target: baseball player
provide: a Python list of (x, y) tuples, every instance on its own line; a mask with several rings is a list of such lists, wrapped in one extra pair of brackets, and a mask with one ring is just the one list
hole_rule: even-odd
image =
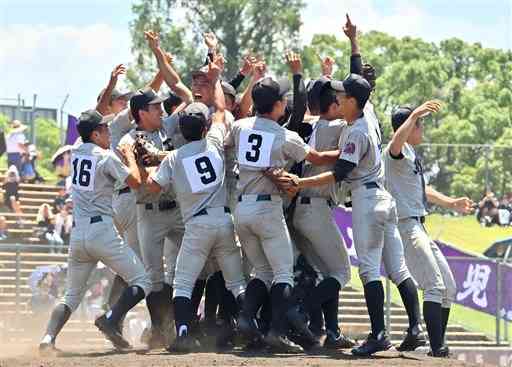
[(306, 145), (296, 133), (285, 129), (276, 122), (283, 116), (286, 104), (287, 85), (281, 84), (266, 76), (256, 83), (252, 91), (252, 98), (257, 116), (240, 120), (232, 125), (230, 137), (235, 146), (239, 171), (238, 190), (240, 194), (235, 213), (235, 227), (244, 251), (254, 268), (255, 276), (248, 284), (243, 308), (238, 321), (241, 332), (250, 340), (263, 339), (255, 322), (256, 314), (268, 296), (269, 289), (272, 306), (272, 316), (271, 329), (265, 337), (265, 343), (279, 351), (292, 352), (301, 350), (285, 336), (287, 328), (285, 313), (288, 309), (293, 282), (293, 253), (289, 234), (284, 217), (282, 201), (279, 190), (263, 173), (269, 168), (281, 168), (306, 159), (316, 164), (324, 164), (335, 161), (338, 152), (318, 152)]
[(367, 81), (358, 75), (351, 74), (343, 81), (330, 81), (330, 88), (341, 94), (336, 96), (348, 126), (341, 134), (339, 143), (341, 154), (333, 170), (310, 177), (300, 179), (295, 176), (288, 175), (282, 179), (294, 190), (325, 185), (344, 180), (350, 185), (353, 204), (352, 216), (355, 248), (360, 262), (359, 273), (364, 286), (364, 291), (372, 329), (368, 337), (362, 345), (353, 349), (352, 354), (360, 356), (368, 356), (380, 351), (389, 349), (391, 345), (384, 326), (384, 292), (380, 277), (380, 265), (383, 260), (386, 273), (398, 287), (409, 317), (410, 331), (402, 344), (410, 350), (425, 343), (419, 320), (419, 311), (416, 288), (405, 263), (402, 244), (396, 225), (396, 203), (383, 187), (383, 172), (381, 162), (381, 140), (379, 127), (364, 118), (363, 108), (369, 97), (371, 88)]
[[(171, 187), (164, 188), (161, 193), (155, 194), (150, 192), (143, 186), (136, 191), (137, 216), (137, 228), (143, 261), (152, 283), (152, 292), (148, 296), (146, 300), (151, 319), (152, 327), (151, 338), (148, 345), (150, 349), (167, 345), (170, 341), (166, 331), (166, 323), (171, 312), (171, 301), (172, 287), (166, 281), (172, 280), (175, 266), (175, 257), (166, 257), (167, 279), (165, 274), (163, 260), (165, 240), (170, 241), (176, 248), (180, 246), (184, 230), (182, 219), (175, 199), (175, 195)], [(130, 100), (130, 109), (138, 128), (131, 131), (122, 138), (120, 144), (125, 144), (134, 147), (149, 143), (154, 150), (150, 158), (146, 160), (142, 172), (143, 177), (155, 168), (146, 166), (156, 166), (168, 154), (163, 149), (163, 143), (165, 136), (161, 130), (161, 119), (163, 111), (161, 105), (162, 100), (151, 88), (145, 88), (134, 95)]]
[(53, 311), (45, 334), (39, 346), (40, 353), (47, 354), (56, 352), (55, 339), (73, 312), (79, 305), (87, 289), (86, 284), (98, 261), (101, 261), (122, 277), (129, 285), (122, 294), (118, 302), (105, 314), (96, 320), (95, 324), (116, 348), (129, 348), (129, 344), (122, 336), (118, 328), (118, 324), (125, 314), (147, 295), (151, 289), (151, 283), (142, 263), (131, 248), (124, 243), (113, 224), (112, 196), (116, 180), (123, 181), (134, 189), (141, 185), (141, 177), (132, 152), (124, 146), (119, 148), (128, 167), (123, 164), (116, 154), (109, 150), (110, 136), (107, 124), (98, 112), (90, 110), (81, 114), (77, 128), (83, 143), (75, 146), (72, 152), (72, 194), (74, 223), (70, 239), (70, 250), (68, 260), (68, 276), (66, 293), (62, 301)]
[(441, 194), (425, 184), (421, 161), (413, 147), (421, 143), (423, 128), (422, 121), (424, 116), (437, 112), (440, 108), (440, 103), (435, 101), (428, 101), (414, 110), (409, 107), (401, 107), (395, 110), (392, 115), (392, 124), (394, 135), (384, 153), (386, 188), (396, 200), (398, 216), (398, 227), (404, 245), (405, 259), (408, 267), (419, 287), (424, 290), (423, 313), (430, 341), (431, 355), (435, 357), (447, 357), (449, 353), (448, 347), (444, 345), (444, 337), (447, 325), (450, 307), (456, 292), (456, 285), (447, 261), (437, 246), (429, 237), (423, 224), (427, 213), (427, 202), (431, 202), (446, 208), (452, 209), (464, 214), (470, 213), (473, 204), (471, 200), (465, 197), (451, 199)]
[(189, 328), (192, 317), (190, 313), (191, 305), (191, 296), (194, 285), (210, 254), (216, 259), (225, 278), (227, 287), (241, 304), (245, 289), (240, 250), (235, 244), (233, 220), (227, 202), (227, 195), (225, 181), (224, 152), (224, 139), (226, 131), (222, 109), (213, 114), (212, 127), (208, 131), (208, 107), (201, 103), (194, 103), (186, 107), (180, 118), (180, 131), (189, 143), (170, 153), (149, 181), (149, 188), (157, 192), (163, 187), (172, 183), (175, 188), (185, 224), (185, 233), (178, 257), (174, 282), (174, 304), (177, 336), (175, 344), (170, 347), (170, 351), (187, 352), (197, 347), (197, 341), (189, 337)]
[[(332, 208), (338, 204), (337, 194), (339, 190), (337, 183), (315, 188), (307, 188), (299, 191), (293, 218), (294, 229), (306, 240), (305, 248), (299, 248), (310, 264), (314, 264), (323, 275), (323, 279), (316, 287), (310, 298), (310, 306), (313, 312), (323, 311), (326, 327), (327, 337), (323, 346), (330, 348), (350, 348), (355, 344), (341, 333), (338, 326), (338, 310), (340, 290), (350, 281), (351, 273), (348, 255), (345, 244), (338, 227), (332, 217)], [(324, 83), (324, 87), (320, 94), (319, 103), (320, 119), (315, 123), (308, 145), (318, 151), (331, 151), (337, 149), (340, 136), (347, 123), (339, 119), (344, 116), (337, 100), (336, 92)], [(302, 172), (302, 177), (310, 177), (325, 172), (333, 171), (334, 164), (317, 166), (305, 162)], [(320, 330), (313, 330), (316, 335), (320, 335)]]

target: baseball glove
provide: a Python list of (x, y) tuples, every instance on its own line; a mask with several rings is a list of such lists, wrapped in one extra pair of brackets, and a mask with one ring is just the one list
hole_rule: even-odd
[(140, 165), (147, 167), (158, 166), (160, 162), (159, 157), (159, 151), (154, 145), (154, 144), (147, 140), (144, 135), (136, 135), (134, 145), (133, 147), (136, 160)]

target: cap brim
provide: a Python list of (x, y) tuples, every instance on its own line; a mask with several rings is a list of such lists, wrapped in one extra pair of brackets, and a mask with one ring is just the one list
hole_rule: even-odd
[(148, 104), (156, 104), (161, 103), (165, 100), (159, 96), (156, 96), (156, 97), (147, 103)]
[(279, 93), (280, 97), (284, 97), (285, 96), (290, 92), (291, 88), (290, 82), (286, 79), (280, 79), (282, 80), (278, 80), (279, 88)]
[(120, 94), (114, 98), (113, 99), (113, 100), (118, 99), (124, 99), (128, 100), (132, 98), (135, 94), (134, 92), (125, 92), (127, 93)]

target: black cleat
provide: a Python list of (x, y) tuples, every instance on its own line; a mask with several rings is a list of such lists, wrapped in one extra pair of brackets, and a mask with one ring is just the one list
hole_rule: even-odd
[(363, 344), (357, 347), (352, 349), (351, 353), (356, 356), (366, 357), (370, 356), (375, 353), (381, 351), (385, 351), (391, 348), (392, 346), (388, 336), (385, 331), (381, 331), (376, 338), (371, 332), (367, 338), (363, 343)]
[(264, 338), (263, 337), (258, 328), (257, 322), (254, 318), (250, 318), (246, 316), (241, 312), (237, 321), (239, 330), (242, 336), (250, 343), (260, 341)]
[(226, 320), (221, 324), (217, 333), (216, 340), (216, 348), (220, 350), (226, 350), (234, 348), (234, 341), (236, 334), (235, 326), (233, 320)]
[(440, 358), (449, 358), (450, 356), (450, 351), (448, 347), (449, 346), (443, 346), (436, 351), (429, 351), (427, 355), (431, 357)]
[(40, 357), (55, 357), (59, 356), (62, 352), (62, 351), (56, 348), (54, 343), (49, 343), (43, 342), (39, 344), (39, 353)]
[(105, 315), (103, 315), (96, 319), (94, 324), (113, 345), (117, 349), (129, 349), (132, 347), (129, 343), (120, 333), (116, 325), (112, 324), (108, 320)]
[(417, 326), (411, 329), (409, 328), (407, 329), (407, 333), (404, 339), (398, 348), (396, 349), (401, 352), (413, 351), (419, 347), (425, 346), (427, 342), (425, 335), (421, 327)]
[(195, 337), (186, 335), (177, 337), (173, 344), (166, 348), (167, 351), (173, 353), (182, 353), (184, 354), (199, 351), (201, 347), (200, 343)]
[(326, 333), (327, 334), (326, 338), (324, 342), (324, 347), (327, 349), (346, 349), (354, 347), (356, 343), (346, 336), (340, 332), (336, 334), (328, 329)]
[(303, 349), (298, 345), (289, 340), (286, 336), (280, 335), (278, 333), (271, 329), (264, 339), (264, 342), (271, 348), (272, 352), (279, 353), (302, 353)]
[(313, 346), (319, 344), (319, 340), (307, 326), (307, 320), (306, 316), (299, 311), (298, 307), (293, 307), (287, 311), (286, 316), (288, 321), (305, 342)]

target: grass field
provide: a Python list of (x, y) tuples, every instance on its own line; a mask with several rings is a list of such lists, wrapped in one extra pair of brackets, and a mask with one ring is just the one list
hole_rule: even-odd
[[(512, 227), (482, 227), (476, 220), (474, 216), (460, 217), (444, 216), (436, 214), (427, 217), (426, 226), (432, 238), (442, 240), (462, 249), (470, 251), (476, 254), (481, 254), (494, 242), (501, 239), (512, 236)], [(458, 305), (454, 303), (450, 317), (451, 321), (461, 325), (470, 330), (483, 332), (493, 339), (495, 336), (495, 319), (493, 316)], [(352, 285), (357, 288), (362, 289), (362, 285), (357, 274), (357, 268), (352, 267)], [(398, 304), (402, 304), (397, 288), (394, 286), (391, 287), (392, 297), (392, 301)], [(422, 297), (420, 291), (420, 303)]]

